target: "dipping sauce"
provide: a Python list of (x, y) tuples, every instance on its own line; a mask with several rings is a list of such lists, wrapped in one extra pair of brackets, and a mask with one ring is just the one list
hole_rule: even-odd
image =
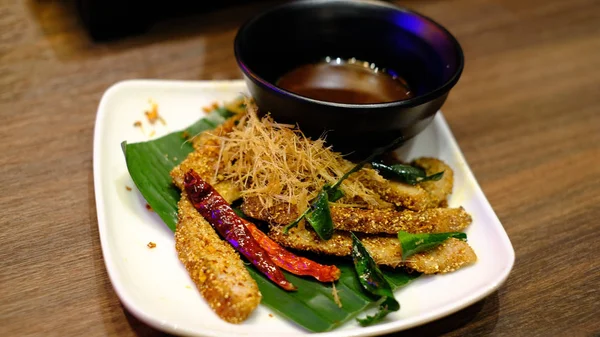
[(393, 75), (384, 70), (377, 68), (374, 64), (353, 59), (346, 61), (338, 59), (332, 59), (328, 57), (322, 62), (300, 66), (283, 75), (276, 83), (277, 86), (302, 96), (314, 99), (331, 102), (353, 104), (365, 104), (390, 102), (412, 98), (413, 94), (405, 80), (398, 76)]

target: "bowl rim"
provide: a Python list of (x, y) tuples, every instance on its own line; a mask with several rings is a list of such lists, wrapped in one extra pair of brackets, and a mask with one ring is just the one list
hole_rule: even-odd
[[(246, 21), (238, 30), (234, 42), (234, 53), (236, 61), (242, 72), (257, 84), (267, 88), (282, 96), (289, 96), (298, 100), (338, 108), (357, 109), (374, 108), (407, 107), (414, 107), (431, 101), (449, 92), (457, 83), (464, 69), (464, 54), (461, 46), (457, 39), (443, 26), (427, 16), (401, 6), (377, 0), (299, 0), (278, 5), (264, 11)], [(451, 44), (455, 46), (457, 53), (457, 68), (453, 75), (442, 85), (421, 95), (409, 99), (389, 102), (360, 104), (339, 103), (315, 99), (300, 95), (282, 88), (266, 80), (249, 68), (240, 55), (242, 33), (247, 30), (250, 26), (264, 17), (280, 10), (292, 7), (301, 7), (309, 4), (316, 5), (331, 4), (333, 3), (348, 3), (368, 6), (385, 7), (395, 11), (407, 13), (424, 19), (440, 29), (447, 37)]]

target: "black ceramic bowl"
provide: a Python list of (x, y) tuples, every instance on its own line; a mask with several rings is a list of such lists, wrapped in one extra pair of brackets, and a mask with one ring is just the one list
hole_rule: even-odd
[[(271, 9), (253, 18), (240, 28), (234, 43), (236, 59), (244, 75), (250, 92), (262, 113), (270, 112), (276, 122), (297, 123), (306, 135), (316, 137), (327, 131), (327, 141), (340, 151), (366, 153), (390, 143), (400, 136), (410, 139), (425, 128), (445, 101), (450, 90), (457, 82), (462, 72), (464, 59), (460, 45), (448, 31), (432, 20), (419, 14), (384, 2), (343, 0), (313, 0), (292, 2)], [(416, 96), (406, 100), (374, 104), (349, 104), (335, 103), (307, 98), (279, 88), (275, 84), (282, 75), (301, 65), (317, 62), (328, 56), (335, 58), (364, 60), (395, 71), (409, 83)]]

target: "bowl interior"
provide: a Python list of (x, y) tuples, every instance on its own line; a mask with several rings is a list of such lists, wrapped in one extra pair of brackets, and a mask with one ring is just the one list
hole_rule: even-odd
[(256, 17), (245, 25), (238, 33), (235, 46), (237, 57), (243, 70), (248, 74), (270, 85), (274, 84), (283, 74), (300, 65), (319, 61), (328, 56), (334, 58), (348, 59), (352, 58), (373, 63), (380, 68), (385, 68), (404, 78), (415, 94), (415, 98), (432, 93), (446, 85), (453, 85), (462, 71), (462, 52), (457, 42), (445, 29), (434, 22), (415, 13), (381, 2), (332, 0), (326, 1), (301, 1), (281, 6)]

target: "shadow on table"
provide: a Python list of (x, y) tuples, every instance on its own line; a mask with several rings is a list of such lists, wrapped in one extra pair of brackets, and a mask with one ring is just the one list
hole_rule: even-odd
[[(29, 0), (25, 3), (44, 36), (59, 59), (66, 61), (109, 51), (119, 51), (171, 40), (183, 40), (204, 34), (215, 34), (234, 31), (247, 20), (265, 9), (288, 1), (282, 0), (230, 0), (210, 2), (217, 5), (207, 6), (207, 1), (189, 2), (173, 0), (173, 9), (165, 5), (150, 12), (145, 8), (152, 5), (156, 6), (156, 1), (142, 2), (138, 0), (120, 1), (111, 0), (113, 8), (102, 5), (103, 1), (63, 0), (59, 1)], [(92, 20), (81, 14), (81, 3), (97, 3), (99, 8), (86, 9), (91, 13), (101, 12), (114, 13), (125, 12), (117, 17), (98, 17)], [(131, 8), (126, 3), (132, 3), (140, 6)], [(130, 22), (126, 27), (119, 21)], [(147, 20), (143, 20), (147, 16), (151, 17)]]
[(468, 335), (484, 336), (492, 334), (498, 321), (499, 307), (499, 303), (498, 292), (496, 291), (486, 298), (458, 312), (435, 321), (404, 331), (388, 335), (386, 336), (403, 337), (415, 336), (426, 337), (440, 336), (454, 332), (452, 335), (456, 335), (460, 336), (466, 334), (460, 332), (461, 328), (470, 323)]
[(123, 311), (128, 322), (131, 328), (136, 334), (138, 336), (142, 337), (175, 336), (158, 330), (157, 330), (147, 325), (139, 320), (134, 316), (130, 313), (123, 307)]

